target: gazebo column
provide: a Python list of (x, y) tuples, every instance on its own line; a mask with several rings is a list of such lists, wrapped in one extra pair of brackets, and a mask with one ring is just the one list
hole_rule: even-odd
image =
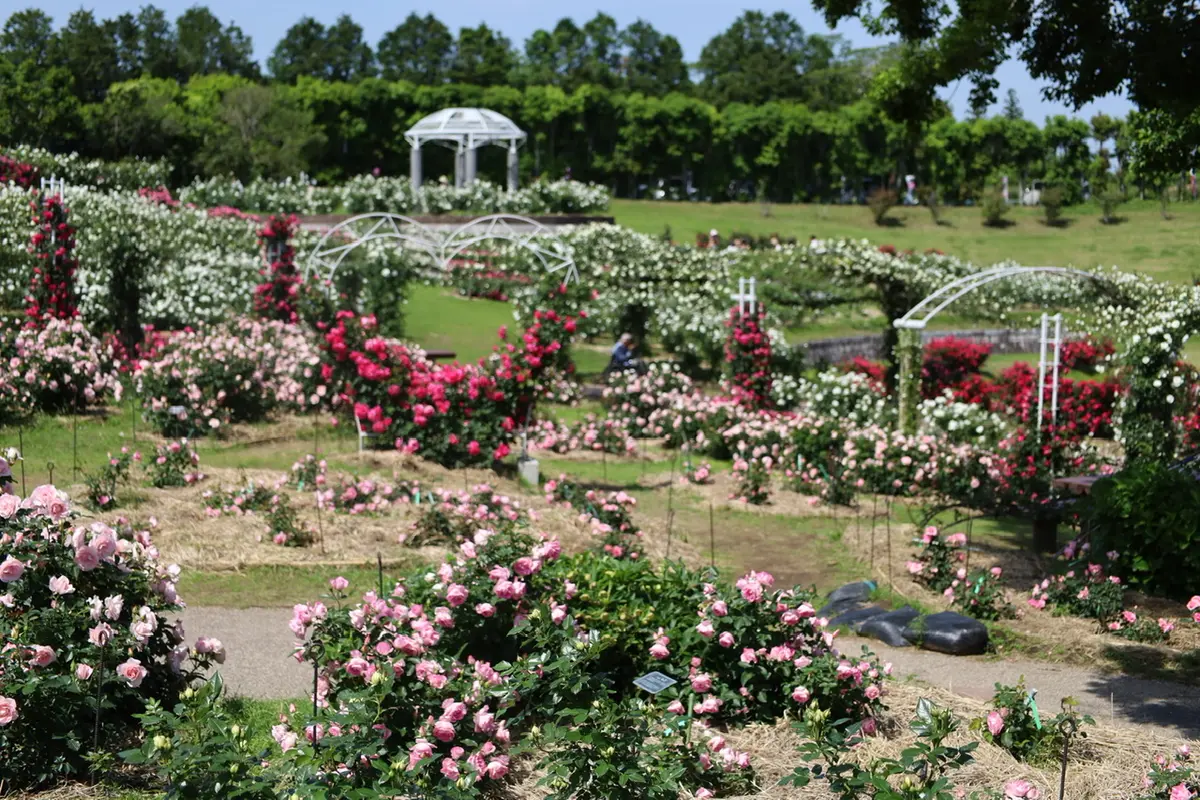
[(422, 169), (422, 155), (420, 142), (418, 141), (413, 143), (410, 153), (410, 177), (413, 189), (420, 189), (423, 180)]
[(454, 173), (455, 179), (454, 183), (455, 187), (460, 188), (465, 185), (465, 144), (460, 141), (455, 151), (455, 168)]
[(509, 141), (507, 156), (507, 188), (510, 193), (516, 192), (518, 187), (519, 169), (518, 144), (515, 139)]
[(470, 186), (475, 182), (477, 174), (477, 148), (468, 145), (464, 154), (466, 170), (465, 185)]

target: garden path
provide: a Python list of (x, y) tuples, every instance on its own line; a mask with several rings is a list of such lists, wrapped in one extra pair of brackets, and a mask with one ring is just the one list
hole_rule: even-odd
[[(864, 643), (883, 661), (893, 661), (896, 679), (911, 678), (981, 700), (990, 699), (995, 682), (1014, 684), (1023, 674), (1027, 686), (1038, 689), (1039, 706), (1047, 715), (1057, 713), (1062, 697), (1073, 696), (1079, 701), (1081, 711), (1099, 720), (1171, 731), (1189, 738), (1200, 738), (1200, 688), (1029, 660), (956, 657), (910, 648), (891, 648), (874, 641), (849, 636), (840, 640), (843, 652), (856, 653)], [(220, 638), (229, 653), (221, 672), (230, 693), (262, 699), (299, 699), (311, 693), (312, 671), (290, 657), (297, 641), (286, 625), (292, 616), (289, 609), (236, 609), (192, 607), (181, 615), (190, 636), (202, 635)]]

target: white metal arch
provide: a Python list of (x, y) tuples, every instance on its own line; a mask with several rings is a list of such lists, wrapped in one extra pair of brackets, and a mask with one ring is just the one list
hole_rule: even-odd
[(504, 241), (529, 251), (548, 273), (564, 272), (564, 282), (578, 282), (579, 278), (575, 263), (569, 251), (555, 235), (553, 230), (527, 217), (508, 214), (498, 214), (479, 217), (444, 234), (409, 217), (383, 212), (374, 212), (350, 218), (327, 230), (305, 259), (303, 276), (306, 281), (315, 273), (330, 282), (346, 256), (357, 247), (374, 240), (390, 241), (399, 247), (406, 247), (429, 256), (442, 272), (448, 272), (452, 262), (468, 250), (488, 241)]
[(450, 264), (467, 250), (490, 240), (507, 241), (529, 251), (549, 274), (564, 271), (563, 282), (578, 282), (579, 278), (575, 263), (569, 252), (556, 237), (553, 230), (530, 218), (511, 214), (496, 214), (482, 217), (471, 221), (449, 233), (442, 244), (440, 256), (443, 269), (447, 270)]
[(1098, 281), (1105, 280), (1102, 276), (1086, 271), (1061, 267), (1049, 267), (1001, 266), (970, 274), (959, 278), (943, 286), (925, 298), (902, 317), (892, 322), (895, 328), (924, 329), (932, 318), (952, 303), (973, 291), (995, 281), (1028, 274), (1042, 274), (1061, 275)]
[(439, 259), (437, 234), (418, 221), (401, 215), (381, 212), (376, 212), (356, 216), (343, 221), (326, 231), (306, 258), (303, 276), (306, 281), (316, 272), (325, 280), (331, 281), (338, 268), (349, 253), (361, 245), (374, 240), (391, 240), (424, 252), (434, 259)]

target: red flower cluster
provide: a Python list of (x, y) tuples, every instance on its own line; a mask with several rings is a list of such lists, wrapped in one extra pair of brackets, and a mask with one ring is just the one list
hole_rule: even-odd
[(951, 389), (973, 375), (978, 375), (991, 350), (989, 345), (976, 343), (956, 337), (948, 336), (931, 341), (925, 346), (922, 370), (922, 393), (926, 398), (939, 397), (947, 388)]
[[(510, 453), (510, 441), (532, 411), (537, 381), (548, 369), (573, 370), (567, 346), (580, 318), (552, 309), (536, 311), (519, 344), (507, 342), (507, 330), (500, 329), (504, 344), (476, 365), (463, 364), (435, 365), (407, 346), (379, 338), (374, 316), (359, 317), (351, 311), (338, 311), (334, 326), (324, 326), (324, 349), (328, 357), (322, 368), (322, 379), (328, 383), (341, 403), (349, 404), (364, 430), (384, 437), (398, 448), (450, 467), (501, 459)], [(567, 287), (559, 287), (551, 296), (568, 297)]]
[(18, 161), (10, 157), (0, 154), (0, 185), (11, 184), (23, 189), (30, 189), (39, 176), (37, 169), (33, 165)]
[(882, 363), (873, 361), (861, 356), (855, 356), (854, 358), (840, 365), (842, 370), (846, 372), (862, 374), (868, 378), (878, 389), (883, 390), (886, 383), (886, 368)]
[(78, 315), (74, 281), (77, 262), (73, 255), (75, 244), (75, 229), (69, 223), (69, 212), (58, 195), (50, 196), (40, 193), (32, 203), (34, 231), (29, 249), (37, 260), (32, 276), (30, 293), (26, 298), (26, 314), (35, 325), (46, 319), (71, 319)]
[(299, 319), (297, 303), (302, 281), (295, 265), (295, 252), (290, 241), (298, 228), (298, 219), (294, 215), (283, 217), (273, 215), (259, 234), (260, 242), (264, 249), (264, 259), (269, 265), (269, 273), (266, 268), (260, 272), (267, 280), (256, 287), (253, 302), (254, 311), (261, 317), (295, 324)]
[[(1078, 380), (1060, 377), (1059, 386), (1058, 432), (1069, 438), (1077, 438), (1088, 435), (1097, 436), (1108, 436), (1112, 434), (1112, 418), (1120, 388), (1118, 383), (1110, 380), (1102, 381)], [(993, 407), (1002, 406), (1012, 410), (1022, 422), (1029, 422), (1035, 413), (1037, 404), (1036, 373), (1029, 364), (1019, 362), (1003, 372), (997, 385), (1001, 390), (993, 399)], [(1052, 389), (1047, 387), (1044, 400), (1044, 414), (1048, 417), (1050, 413)]]
[(1072, 370), (1089, 371), (1093, 370), (1104, 360), (1115, 353), (1115, 347), (1112, 341), (1107, 339), (1097, 342), (1090, 339), (1072, 340), (1064, 344), (1061, 349), (1061, 359), (1064, 370)]
[(725, 342), (725, 354), (733, 396), (739, 402), (754, 408), (767, 408), (770, 404), (770, 394), (772, 385), (770, 340), (764, 328), (765, 308), (759, 303), (756, 313), (744, 313), (738, 308), (732, 308), (726, 326), (731, 330)]

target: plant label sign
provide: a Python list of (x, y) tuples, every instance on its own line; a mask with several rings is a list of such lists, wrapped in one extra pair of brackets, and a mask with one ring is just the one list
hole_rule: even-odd
[(640, 688), (652, 694), (656, 694), (677, 683), (676, 680), (660, 672), (653, 671), (634, 680), (634, 684)]

